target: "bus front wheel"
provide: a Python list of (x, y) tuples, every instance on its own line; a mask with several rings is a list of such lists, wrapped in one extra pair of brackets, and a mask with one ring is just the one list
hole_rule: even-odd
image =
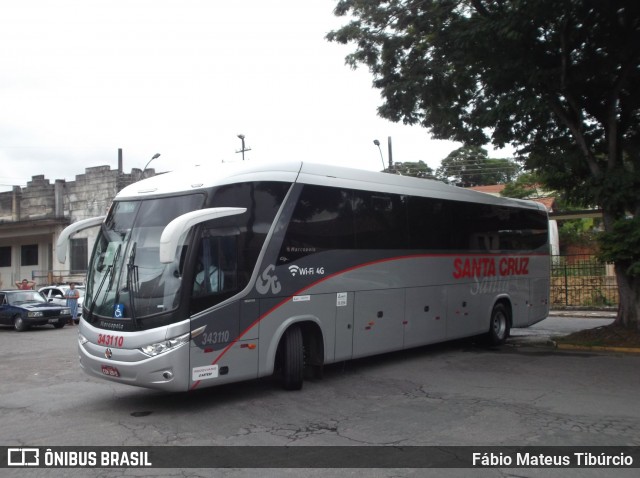
[(493, 308), (491, 315), (489, 332), (488, 333), (488, 340), (491, 345), (499, 345), (504, 344), (509, 335), (510, 325), (509, 312), (504, 303), (497, 303)]
[(288, 328), (283, 338), (283, 346), (281, 358), (282, 360), (281, 366), (282, 370), (283, 388), (287, 390), (299, 390), (302, 388), (304, 375), (304, 350), (302, 330), (299, 326), (295, 325)]

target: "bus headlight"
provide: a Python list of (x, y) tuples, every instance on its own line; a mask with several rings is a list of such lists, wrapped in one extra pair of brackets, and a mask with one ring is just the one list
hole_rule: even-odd
[(78, 339), (79, 345), (83, 345), (87, 343), (89, 341), (80, 333), (78, 333)]
[(187, 343), (190, 341), (190, 333), (188, 333), (183, 335), (157, 343), (151, 344), (144, 346), (139, 349), (145, 354), (151, 357), (167, 352)]
[(26, 315), (29, 317), (43, 317), (43, 312), (39, 311), (31, 311)]

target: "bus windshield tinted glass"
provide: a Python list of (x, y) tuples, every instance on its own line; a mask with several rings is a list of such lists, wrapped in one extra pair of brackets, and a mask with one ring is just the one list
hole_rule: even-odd
[(166, 265), (159, 262), (159, 242), (162, 231), (169, 222), (179, 216), (202, 207), (204, 200), (204, 195), (190, 195), (178, 197), (115, 202), (98, 236), (90, 265), (87, 286), (87, 295), (84, 305), (92, 313), (102, 317), (137, 319), (169, 311), (177, 307), (181, 280), (180, 261), (182, 246), (176, 253), (175, 261)]

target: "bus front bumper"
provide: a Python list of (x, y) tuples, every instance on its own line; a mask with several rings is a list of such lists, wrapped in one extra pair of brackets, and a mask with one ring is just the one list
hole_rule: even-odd
[(136, 386), (166, 391), (187, 391), (189, 386), (188, 366), (189, 362), (189, 345), (185, 344), (162, 354), (152, 357), (145, 355), (138, 349), (115, 349), (91, 343), (79, 341), (78, 348), (80, 366), (88, 375), (121, 383)]

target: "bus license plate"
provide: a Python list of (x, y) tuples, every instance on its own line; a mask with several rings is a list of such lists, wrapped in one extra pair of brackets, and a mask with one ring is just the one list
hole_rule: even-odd
[(101, 368), (103, 374), (108, 376), (115, 377), (120, 377), (120, 374), (117, 368), (112, 366), (106, 365), (102, 365)]

